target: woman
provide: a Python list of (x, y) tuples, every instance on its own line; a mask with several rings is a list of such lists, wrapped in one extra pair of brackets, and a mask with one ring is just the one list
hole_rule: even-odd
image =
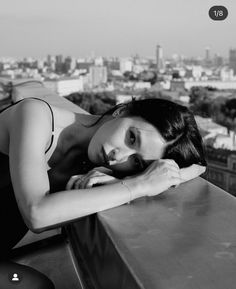
[[(43, 100), (31, 98), (23, 100), (0, 113), (0, 171), (1, 177), (0, 184), (3, 209), (7, 210), (10, 217), (7, 222), (0, 219), (3, 223), (1, 251), (7, 252), (21, 239), (28, 229), (37, 233), (59, 226), (83, 216), (124, 204), (142, 196), (150, 196), (158, 194), (189, 179), (196, 177), (205, 171), (205, 162), (201, 139), (193, 116), (187, 108), (169, 101), (161, 99), (149, 99), (136, 101), (115, 107), (102, 116), (75, 113), (51, 106)], [(91, 171), (81, 179), (72, 175), (82, 175)], [(20, 229), (12, 231), (12, 227)], [(127, 176), (124, 180), (119, 180)], [(107, 184), (104, 186), (96, 185)], [(75, 190), (71, 188), (80, 188)]]

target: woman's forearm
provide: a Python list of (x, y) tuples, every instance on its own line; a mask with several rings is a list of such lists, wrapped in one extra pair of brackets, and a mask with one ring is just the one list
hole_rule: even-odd
[(48, 229), (51, 229), (55, 227), (61, 226), (68, 222), (84, 216), (115, 207), (119, 206), (144, 195), (142, 191), (143, 190), (139, 183), (137, 178), (130, 178), (125, 181), (125, 185), (119, 182), (102, 186), (85, 189), (62, 191), (52, 194), (46, 195), (34, 209), (33, 217), (34, 223), (32, 226), (32, 231), (38, 233)]

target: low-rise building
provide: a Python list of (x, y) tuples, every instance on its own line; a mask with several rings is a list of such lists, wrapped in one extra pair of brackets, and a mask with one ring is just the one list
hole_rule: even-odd
[(208, 80), (204, 81), (184, 81), (184, 88), (189, 90), (191, 87), (196, 86), (209, 87), (213, 87), (221, 90), (222, 89), (236, 89), (236, 80), (230, 81), (212, 80), (214, 81)]
[(46, 80), (44, 82), (45, 87), (51, 90), (61, 96), (65, 96), (75, 92), (83, 91), (84, 87), (83, 86), (83, 78), (79, 77), (75, 78), (62, 78), (51, 80), (52, 79)]
[(204, 118), (200, 116), (196, 115), (195, 118), (197, 124), (200, 129), (200, 130), (204, 132), (204, 139), (208, 139), (209, 138), (214, 137), (219, 134), (227, 136), (227, 128), (214, 122), (211, 118)]
[(209, 181), (225, 190), (231, 194), (236, 196), (236, 151), (232, 151), (223, 149), (216, 149), (212, 147), (208, 146), (206, 146), (205, 151), (206, 149), (206, 153), (208, 165), (208, 169), (205, 178)]
[(212, 87), (220, 90), (229, 89), (236, 89), (236, 80), (227, 81), (215, 80), (198, 80), (200, 81), (193, 80), (177, 79), (173, 79), (172, 81), (171, 79), (171, 84), (170, 86), (171, 90), (185, 90), (185, 89), (189, 90), (193, 87), (195, 86), (208, 87)]
[(90, 83), (92, 88), (94, 87), (101, 86), (99, 85), (103, 84), (107, 83), (107, 68), (104, 66), (91, 66), (89, 69), (89, 73)]

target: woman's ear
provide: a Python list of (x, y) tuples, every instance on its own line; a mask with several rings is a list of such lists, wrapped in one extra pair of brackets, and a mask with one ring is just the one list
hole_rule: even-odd
[(126, 106), (122, 106), (118, 108), (113, 112), (112, 116), (115, 118), (120, 116), (126, 112)]

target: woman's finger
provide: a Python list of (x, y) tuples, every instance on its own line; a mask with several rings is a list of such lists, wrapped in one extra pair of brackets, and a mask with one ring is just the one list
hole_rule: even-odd
[(166, 167), (168, 170), (169, 171), (170, 171), (173, 172), (171, 171), (178, 173), (179, 174), (180, 173), (180, 169), (175, 166), (167, 164)]
[(108, 175), (100, 174), (95, 174), (91, 176), (87, 176), (83, 177), (80, 179), (75, 180), (73, 187), (73, 189), (83, 189), (91, 187), (96, 184), (100, 184), (109, 183), (116, 180), (117, 179), (113, 177)]
[(206, 171), (206, 167), (195, 164), (192, 165), (186, 168), (180, 169), (180, 175), (183, 182), (186, 181), (190, 180), (197, 177)]
[(76, 189), (81, 188), (79, 189), (84, 188), (88, 187), (87, 186), (87, 182), (88, 184), (89, 180), (96, 178), (100, 178), (104, 176), (108, 176), (98, 171), (91, 171), (91, 172), (83, 177), (79, 182), (79, 179), (76, 183), (75, 187)]
[(111, 183), (117, 180), (113, 177), (108, 175), (104, 175), (102, 176), (95, 176), (91, 178), (90, 178), (84, 182), (83, 187), (86, 188), (90, 188), (94, 186), (95, 185), (102, 184), (106, 184)]
[(173, 176), (166, 178), (165, 176), (164, 180), (162, 177), (162, 181), (160, 178), (160, 186), (156, 187), (158, 188), (153, 187), (149, 190), (148, 191), (147, 195), (149, 196), (153, 196), (163, 192), (171, 188), (177, 187), (181, 182), (182, 181), (181, 178)]
[(172, 177), (170, 181), (171, 183), (170, 187), (176, 188), (177, 187), (181, 184), (182, 180), (180, 177)]
[(80, 178), (84, 175), (74, 175), (73, 177), (72, 175), (68, 182), (66, 186), (66, 190), (69, 190), (73, 188), (75, 182), (79, 179), (82, 179)]
[(180, 170), (170, 170), (171, 178), (173, 178), (173, 177), (181, 179), (181, 177)]
[(116, 178), (106, 173), (111, 173), (111, 170), (103, 167), (99, 167), (90, 171), (85, 175), (75, 175), (71, 177), (66, 186), (66, 188), (67, 190), (72, 189), (81, 189), (89, 187), (91, 187), (95, 184), (105, 183), (109, 183), (116, 180)]
[(164, 162), (167, 163), (172, 166), (177, 167), (175, 168), (179, 169), (179, 167), (177, 163), (172, 159), (163, 159)]
[(112, 170), (105, 167), (99, 166), (101, 167), (97, 167), (92, 170), (93, 171), (97, 171), (104, 174), (108, 175), (112, 175), (113, 173), (113, 171)]
[(72, 176), (68, 183), (66, 187), (66, 189), (79, 189), (83, 188), (83, 183), (88, 179), (94, 176), (104, 175), (98, 171), (92, 170), (85, 175), (78, 175)]
[(74, 184), (73, 189), (83, 189), (83, 184), (85, 180), (85, 178), (81, 178), (77, 180), (76, 180)]

